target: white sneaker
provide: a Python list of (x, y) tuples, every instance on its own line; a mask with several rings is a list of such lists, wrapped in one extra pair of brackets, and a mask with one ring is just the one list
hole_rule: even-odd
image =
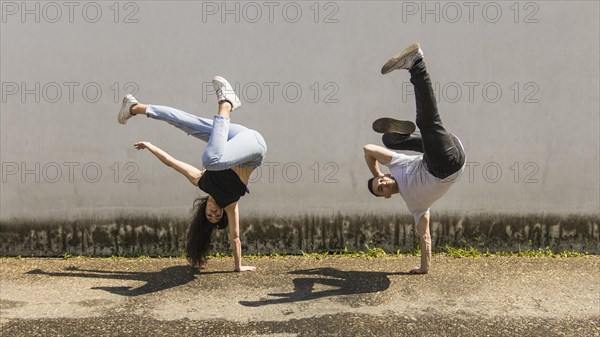
[(219, 76), (215, 76), (212, 82), (217, 96), (218, 102), (227, 101), (232, 105), (232, 111), (240, 107), (241, 105), (241, 101), (235, 93), (232, 87), (227, 80)]
[(127, 94), (123, 99), (121, 108), (118, 115), (118, 122), (121, 124), (126, 124), (127, 120), (133, 116), (130, 110), (132, 106), (138, 104), (139, 102), (133, 95), (129, 94)]
[(417, 60), (424, 58), (423, 52), (420, 47), (419, 43), (414, 43), (405, 49), (400, 53), (388, 60), (381, 70), (381, 74), (386, 74), (394, 70), (399, 69), (405, 69), (409, 70), (414, 64)]

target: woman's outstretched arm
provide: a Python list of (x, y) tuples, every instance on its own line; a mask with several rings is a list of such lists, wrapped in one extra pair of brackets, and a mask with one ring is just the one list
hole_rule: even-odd
[(174, 158), (164, 151), (149, 142), (142, 141), (134, 144), (134, 147), (139, 150), (147, 149), (153, 154), (162, 162), (166, 165), (174, 169), (178, 172), (184, 175), (193, 185), (197, 186), (199, 180), (202, 176), (204, 172), (186, 163), (180, 161)]
[(238, 204), (239, 203), (235, 202), (225, 207), (225, 212), (227, 213), (228, 221), (229, 234), (234, 260), (234, 270), (239, 272), (248, 271), (254, 271), (257, 269), (252, 266), (242, 266), (241, 259), (241, 242), (239, 232), (239, 211)]

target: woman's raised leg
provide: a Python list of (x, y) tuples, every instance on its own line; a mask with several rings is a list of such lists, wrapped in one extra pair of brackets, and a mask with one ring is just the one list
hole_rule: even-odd
[[(140, 103), (132, 106), (130, 110), (132, 115), (145, 115), (150, 118), (158, 120), (164, 121), (195, 137), (207, 142), (209, 141), (213, 127), (213, 120), (196, 116), (180, 110), (171, 107), (156, 105), (148, 105)], [(246, 130), (246, 127), (236, 124), (231, 124), (228, 130), (227, 138), (230, 139), (240, 132)]]
[(204, 167), (209, 170), (223, 170), (228, 169), (234, 166), (249, 167), (257, 167), (261, 164), (267, 149), (263, 138), (258, 132), (248, 129), (239, 132), (232, 138), (226, 137), (230, 132), (231, 127), (230, 122), (230, 115), (234, 108), (239, 107), (239, 103), (236, 107), (235, 100), (239, 100), (226, 80), (217, 76), (213, 82), (216, 81), (215, 88), (219, 97), (219, 108), (218, 113), (213, 120), (213, 124), (212, 133), (202, 157)]

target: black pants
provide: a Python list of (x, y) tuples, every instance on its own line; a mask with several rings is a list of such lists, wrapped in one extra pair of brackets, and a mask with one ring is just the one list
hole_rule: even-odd
[(411, 82), (414, 86), (416, 102), (416, 124), (420, 132), (420, 137), (417, 135), (413, 135), (406, 140), (406, 150), (422, 149), (424, 160), (431, 174), (438, 178), (443, 179), (451, 175), (459, 170), (464, 166), (465, 160), (465, 153), (457, 137), (447, 132), (443, 126), (441, 119), (438, 113), (437, 106), (431, 81), (424, 62), (422, 59), (415, 63), (410, 70), (411, 78)]

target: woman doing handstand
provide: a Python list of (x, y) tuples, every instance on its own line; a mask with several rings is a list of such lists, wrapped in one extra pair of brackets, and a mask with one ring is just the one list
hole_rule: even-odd
[(230, 123), (230, 113), (241, 106), (239, 99), (228, 82), (224, 78), (216, 76), (213, 81), (218, 101), (218, 113), (212, 120), (200, 117), (169, 107), (141, 103), (131, 95), (125, 96), (118, 117), (119, 123), (125, 124), (128, 119), (136, 115), (145, 115), (150, 118), (164, 121), (195, 137), (207, 142), (202, 158), (204, 171), (176, 159), (151, 143), (143, 141), (135, 143), (134, 147), (139, 150), (147, 149), (166, 165), (181, 173), (195, 186), (207, 193), (207, 197), (197, 199), (194, 203), (195, 214), (188, 232), (187, 245), (187, 257), (193, 267), (201, 267), (205, 265), (214, 228), (224, 229), (228, 227), (233, 254), (235, 271), (254, 271), (255, 267), (243, 266), (241, 260), (241, 249), (238, 201), (248, 191), (247, 186), (250, 176), (254, 169), (261, 165), (267, 150), (266, 144), (262, 136), (257, 132), (240, 125)]

